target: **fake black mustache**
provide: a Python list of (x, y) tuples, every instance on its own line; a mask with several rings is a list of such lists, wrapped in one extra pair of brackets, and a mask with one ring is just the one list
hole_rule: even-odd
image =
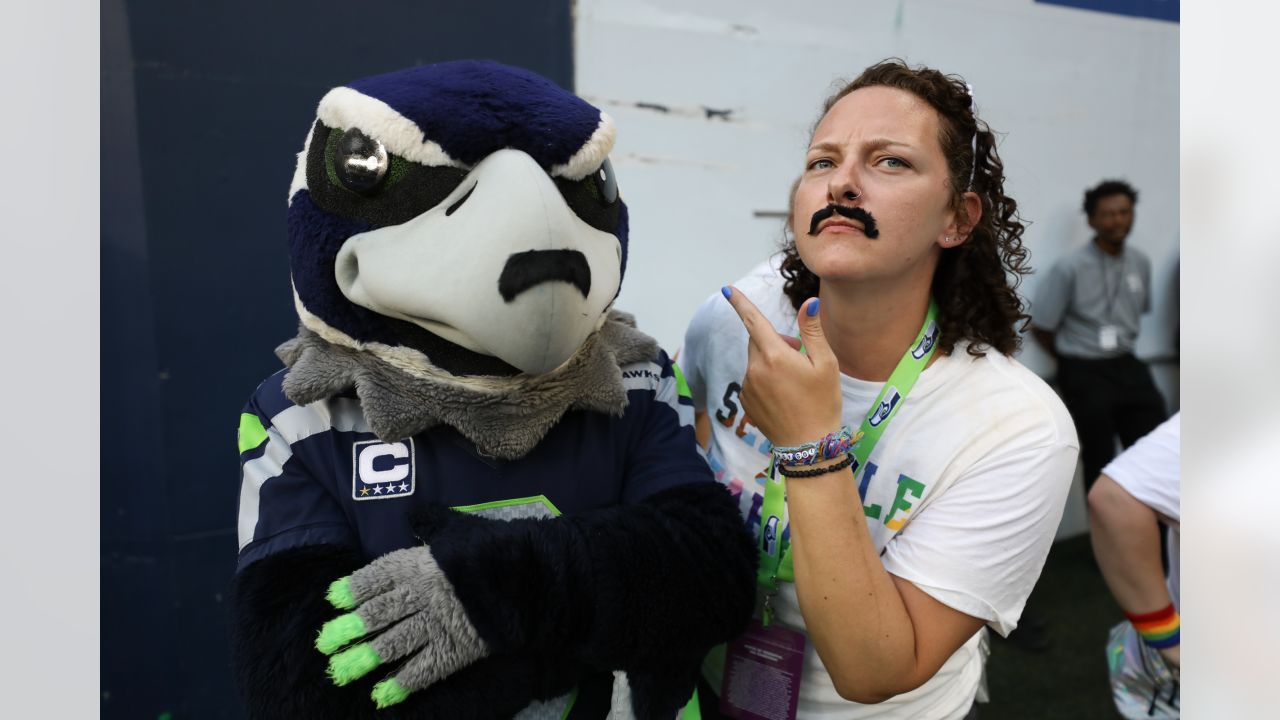
[(812, 218), (809, 233), (812, 236), (817, 234), (817, 229), (819, 224), (837, 213), (846, 218), (859, 221), (863, 226), (863, 232), (869, 238), (874, 239), (878, 237), (879, 233), (874, 219), (870, 213), (860, 207), (850, 207), (831, 204), (816, 212)]

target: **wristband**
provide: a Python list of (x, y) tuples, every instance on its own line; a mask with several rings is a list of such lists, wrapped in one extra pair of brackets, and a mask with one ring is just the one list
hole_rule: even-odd
[(1171, 602), (1166, 608), (1151, 613), (1139, 614), (1124, 613), (1147, 646), (1159, 649), (1172, 647), (1180, 644), (1180, 616)]
[(796, 446), (784, 447), (774, 446), (772, 452), (779, 465), (798, 466), (813, 465), (848, 454), (861, 438), (862, 432), (855, 435), (849, 426), (845, 425), (835, 432), (831, 433), (817, 441)]
[(843, 460), (830, 466), (806, 470), (793, 470), (789, 471), (781, 464), (777, 465), (777, 471), (784, 476), (789, 478), (798, 477), (813, 477), (845, 469), (855, 462), (855, 458), (852, 453), (848, 453)]

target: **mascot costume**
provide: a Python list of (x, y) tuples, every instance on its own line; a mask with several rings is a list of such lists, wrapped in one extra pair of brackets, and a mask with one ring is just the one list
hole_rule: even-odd
[(357, 81), (326, 93), (300, 155), (288, 200), (289, 250), (299, 334), (276, 351), (287, 367), (260, 384), (242, 415), (239, 433), (242, 473), (238, 515), (239, 550), (232, 616), (235, 673), (251, 717), (271, 720), (385, 718), (673, 718), (691, 697), (704, 654), (744, 629), (752, 612), (757, 551), (734, 502), (711, 474), (695, 445), (690, 401), (677, 368), (628, 315), (612, 310), (626, 266), (629, 223), (608, 156), (614, 141), (614, 123), (601, 111), (536, 74), (494, 63), (467, 61), (420, 67)]

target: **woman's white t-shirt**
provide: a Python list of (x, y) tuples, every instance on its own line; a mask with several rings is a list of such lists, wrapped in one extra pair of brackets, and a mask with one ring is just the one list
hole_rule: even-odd
[[(939, 356), (926, 368), (874, 449), (858, 479), (870, 533), (888, 572), (907, 580), (947, 606), (983, 620), (1003, 636), (1011, 632), (1040, 573), (1062, 515), (1078, 454), (1078, 437), (1064, 405), (1047, 384), (1016, 361), (993, 351), (975, 358), (959, 343), (949, 356)], [(689, 385), (696, 409), (708, 413), (713, 432), (707, 458), (717, 479), (737, 495), (745, 521), (757, 532), (770, 444), (743, 414), (739, 395), (746, 368), (748, 336), (738, 316), (719, 292), (696, 311), (677, 361)], [(799, 718), (962, 718), (969, 709), (982, 677), (986, 653), (986, 633), (980, 631), (954, 654), (931, 680), (918, 688), (873, 706), (841, 699), (812, 644), (808, 642), (798, 705)], [(797, 334), (796, 313), (783, 293), (775, 256), (735, 284), (783, 334)], [(883, 384), (841, 376), (845, 423), (856, 430)], [(805, 627), (793, 584), (783, 583), (774, 605), (778, 622), (799, 631)], [(704, 672), (713, 687), (719, 688), (721, 668), (710, 662)]]

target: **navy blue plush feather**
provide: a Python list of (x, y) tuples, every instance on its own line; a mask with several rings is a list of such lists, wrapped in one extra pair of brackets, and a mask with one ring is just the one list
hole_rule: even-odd
[(305, 298), (310, 312), (322, 317), (327, 323), (361, 342), (388, 338), (387, 318), (349, 301), (339, 290), (335, 276), (335, 262), (338, 251), (349, 236), (369, 230), (369, 223), (325, 212), (316, 206), (308, 190), (300, 190), (293, 198), (288, 211), (288, 230), (291, 259), (291, 274), (295, 289), (300, 297)]
[(510, 148), (526, 152), (546, 170), (571, 158), (593, 134), (600, 121), (600, 110), (535, 73), (490, 61), (467, 60), (418, 67), (363, 79), (347, 84), (351, 88), (382, 101), (419, 126), (427, 139), (437, 143), (452, 157), (472, 166), (499, 149)]

